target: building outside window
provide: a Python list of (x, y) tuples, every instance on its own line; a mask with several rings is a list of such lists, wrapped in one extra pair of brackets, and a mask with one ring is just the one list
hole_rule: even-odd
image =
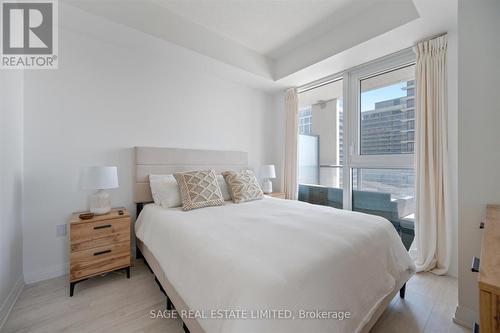
[(310, 106), (305, 107), (299, 111), (299, 134), (302, 135), (307, 135), (311, 133), (312, 117), (311, 109)]
[[(364, 79), (361, 83), (361, 155), (407, 154), (408, 153), (413, 154), (415, 123), (414, 100), (414, 80), (399, 82), (368, 90), (363, 91), (363, 85), (372, 85), (375, 83), (366, 83)], [(377, 76), (368, 80), (383, 80)]]

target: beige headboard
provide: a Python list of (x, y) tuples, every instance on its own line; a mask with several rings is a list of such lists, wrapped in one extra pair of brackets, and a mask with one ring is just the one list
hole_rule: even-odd
[(151, 194), (149, 183), (149, 174), (172, 174), (176, 172), (186, 171), (200, 169), (213, 169), (217, 172), (221, 172), (225, 170), (240, 170), (248, 167), (248, 156), (247, 152), (227, 151), (201, 150), (171, 148), (149, 147), (135, 147), (135, 167), (134, 200), (135, 203), (147, 203), (153, 201)]

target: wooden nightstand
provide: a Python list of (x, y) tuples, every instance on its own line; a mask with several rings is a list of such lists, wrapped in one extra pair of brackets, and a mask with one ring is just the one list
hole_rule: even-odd
[[(124, 208), (113, 208), (110, 213), (102, 215), (97, 215), (93, 218), (88, 220), (83, 220), (78, 217), (79, 213), (74, 213), (69, 221), (70, 227), (69, 235), (70, 251), (70, 296), (73, 296), (75, 284), (84, 280), (90, 277), (117, 270), (125, 269), (127, 273), (127, 278), (130, 278), (131, 255), (130, 236), (130, 230), (131, 222), (129, 212)], [(120, 210), (124, 213), (122, 215), (118, 214)]]
[(285, 199), (285, 193), (279, 192), (273, 192), (265, 195), (273, 197), (277, 198), (284, 199)]

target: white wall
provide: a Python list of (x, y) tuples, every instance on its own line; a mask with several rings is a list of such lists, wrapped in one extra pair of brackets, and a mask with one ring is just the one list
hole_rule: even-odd
[[(447, 274), (457, 278), (458, 274), (458, 182), (458, 97), (458, 41), (457, 22), (455, 18), (455, 21), (450, 23), (447, 30), (448, 34), (447, 65), (448, 75), (447, 81), (448, 85), (448, 146), (449, 176), (450, 185), (448, 201), (452, 224), (451, 237), (452, 237), (450, 266)], [(457, 9), (456, 5), (454, 9), (456, 14)]]
[(120, 188), (111, 191), (114, 206), (122, 205), (135, 212), (132, 196), (133, 166), (132, 146), (155, 146), (248, 151), (250, 165), (258, 169), (261, 163), (276, 163), (271, 144), (273, 137), (273, 97), (259, 91), (229, 81), (199, 69), (190, 57), (197, 57), (192, 52), (139, 32), (104, 20), (69, 6), (60, 6), (62, 26), (60, 30), (60, 69), (52, 71), (29, 71), (25, 76), (24, 167), (25, 174), (24, 267), (26, 281), (31, 282), (67, 273), (68, 252), (66, 238), (55, 238), (56, 225), (65, 223), (71, 212), (86, 209), (88, 192), (79, 189), (80, 168), (91, 165), (118, 165)]
[(21, 71), (2, 71), (0, 78), (0, 329), (6, 317), (24, 284), (22, 266), (22, 170), (22, 135), (23, 77)]
[(477, 319), (478, 300), (477, 285), (477, 274), (470, 272), (471, 257), (480, 255), (481, 232), (478, 226), (485, 212), (485, 204), (490, 203), (500, 203), (500, 152), (499, 148), (500, 138), (500, 67), (498, 63), (500, 56), (500, 43), (498, 43), (498, 34), (500, 30), (500, 2), (495, 0), (486, 0), (476, 1), (460, 0), (458, 9), (459, 43), (459, 113), (458, 151), (459, 155), (458, 175), (459, 215), (459, 306), (455, 315), (456, 319), (470, 325)]

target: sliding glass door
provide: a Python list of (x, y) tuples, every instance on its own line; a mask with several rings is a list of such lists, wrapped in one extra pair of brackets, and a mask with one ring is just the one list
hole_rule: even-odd
[(299, 93), (299, 196), (299, 200), (340, 208), (343, 207), (342, 193), (343, 183), (344, 136), (343, 131), (343, 106), (342, 102), (343, 88), (343, 80), (339, 78)]
[(408, 50), (347, 71), (312, 86), (306, 86), (299, 94), (300, 113), (299, 120), (299, 200), (378, 215), (387, 218), (402, 235), (404, 244), (408, 247), (413, 239), (413, 224), (415, 208), (415, 175), (414, 168), (415, 112), (414, 55), (412, 51)]

